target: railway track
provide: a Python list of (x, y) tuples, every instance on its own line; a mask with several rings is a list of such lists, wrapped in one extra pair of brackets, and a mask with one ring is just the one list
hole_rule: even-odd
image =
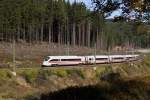
[[(61, 66), (47, 67), (19, 67), (19, 65), (15, 67), (17, 68), (15, 69), (61, 69), (59, 68), (68, 69), (72, 68), (70, 69), (75, 68), (91, 68), (103, 66), (108, 67), (110, 65), (117, 65), (115, 64), (119, 65), (120, 64), (133, 63), (141, 62), (142, 60), (141, 58), (140, 60), (134, 61), (119, 62), (112, 63), (108, 63), (96, 64), (97, 63), (93, 64), (85, 64), (81, 65), (67, 66)], [(3, 64), (0, 64), (0, 65), (4, 65), (5, 66), (4, 67), (0, 66), (0, 69), (11, 69), (13, 68), (6, 64), (5, 65)]]
[(99, 65), (105, 66), (119, 64), (124, 64), (131, 63), (131, 64), (143, 61), (143, 59), (139, 59), (137, 60), (130, 61), (116, 62), (102, 63), (96, 64), (98, 63), (86, 64), (77, 65), (69, 66), (68, 65), (66, 66), (61, 65), (55, 66), (47, 66), (41, 68), (83, 68), (96, 67), (101, 66)]

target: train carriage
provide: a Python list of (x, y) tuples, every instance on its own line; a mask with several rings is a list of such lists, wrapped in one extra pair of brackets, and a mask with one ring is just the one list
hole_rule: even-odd
[(93, 55), (91, 56), (49, 56), (44, 59), (42, 66), (48, 67), (49, 66), (71, 66), (75, 65), (88, 64), (100, 64), (115, 63), (119, 63), (131, 61), (135, 61), (140, 59), (140, 56), (138, 55), (99, 55), (93, 56)]
[(111, 55), (110, 58), (112, 63), (119, 63), (127, 61), (126, 60), (126, 56), (124, 55)]
[(46, 66), (44, 67), (49, 66), (65, 66), (78, 65), (83, 63), (84, 62), (84, 58), (80, 56), (48, 56), (48, 58), (47, 56), (43, 62), (43, 66)]
[(138, 59), (142, 56), (136, 55), (126, 55), (126, 61), (133, 61), (140, 60)]
[(99, 55), (95, 57), (96, 63), (99, 64), (103, 64), (111, 62), (110, 61), (110, 57), (107, 55)]

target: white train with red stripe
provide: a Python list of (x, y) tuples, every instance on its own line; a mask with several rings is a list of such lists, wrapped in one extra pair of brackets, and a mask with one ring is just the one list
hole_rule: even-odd
[(44, 59), (42, 66), (48, 67), (49, 66), (67, 66), (76, 65), (93, 64), (97, 63), (95, 64), (100, 64), (115, 63), (119, 63), (129, 61), (135, 61), (140, 59), (140, 55), (98, 55), (94, 56), (49, 56)]

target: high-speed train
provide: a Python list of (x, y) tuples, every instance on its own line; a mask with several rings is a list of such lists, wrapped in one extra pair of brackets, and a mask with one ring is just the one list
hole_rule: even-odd
[(44, 60), (42, 64), (43, 67), (58, 66), (70, 66), (77, 65), (92, 64), (101, 64), (114, 63), (118, 63), (130, 61), (134, 61), (139, 60), (140, 56), (141, 55), (99, 55), (93, 56), (93, 55), (91, 56), (47, 56)]

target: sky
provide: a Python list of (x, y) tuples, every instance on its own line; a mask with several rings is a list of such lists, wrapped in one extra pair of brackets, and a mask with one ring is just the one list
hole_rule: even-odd
[(92, 5), (92, 4), (91, 0), (70, 0), (70, 2), (74, 2), (75, 1), (80, 2), (84, 2), (85, 3), (87, 7), (91, 7)]
[[(92, 3), (92, 1), (90, 0), (70, 0), (70, 2), (75, 2), (73, 1), (80, 2), (84, 2), (89, 9), (92, 9), (93, 8)], [(110, 16), (106, 19), (110, 19), (116, 17), (114, 16), (119, 16), (121, 14), (121, 10), (119, 9), (115, 11), (110, 15), (112, 16)]]

